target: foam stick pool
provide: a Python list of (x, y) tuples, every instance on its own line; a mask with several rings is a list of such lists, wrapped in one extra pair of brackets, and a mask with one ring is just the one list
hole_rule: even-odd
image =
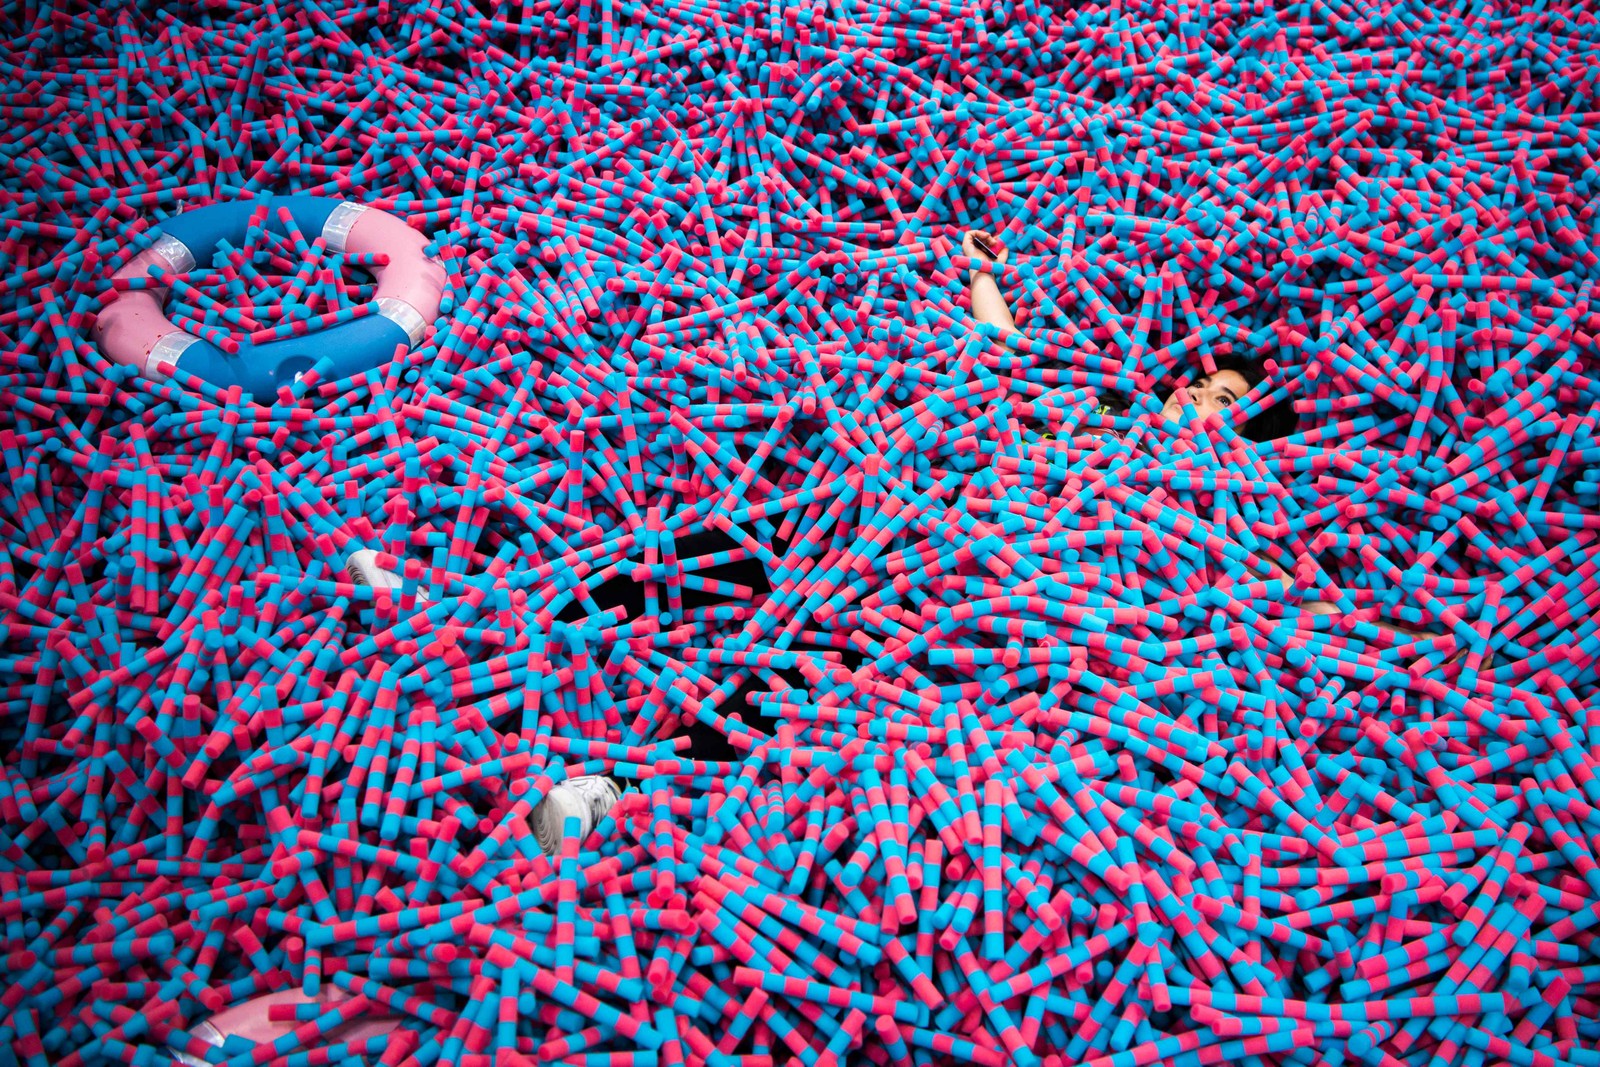
[[(359, 319), (329, 316), (322, 328), (279, 339), (277, 331), (254, 331), (246, 344), (212, 343), (175, 325), (163, 312), (168, 287), (147, 284), (124, 292), (97, 315), (94, 336), (102, 352), (115, 363), (136, 367), (147, 376), (164, 377), (167, 364), (223, 389), (234, 387), (269, 403), (279, 388), (292, 383), (325, 359), (332, 377), (343, 378), (381, 366), (399, 350), (416, 345), (436, 316), (445, 283), (442, 268), (426, 251), (426, 239), (395, 216), (356, 201), (292, 195), (268, 202), (267, 230), (283, 233), (290, 224), (301, 233), (315, 234), (318, 245), (331, 253), (384, 258), (371, 269), (377, 284), (370, 306), (372, 313)], [(116, 271), (113, 281), (163, 280), (188, 274), (221, 245), (241, 245), (258, 204), (247, 200), (189, 209), (164, 221), (149, 246)]]
[[(1600, 1040), (1600, 597), (1596, 258), (1598, 24), (1584, 4), (1345, 3), (857, 4), (246, 2), (203, 5), (14, 4), (6, 8), (0, 168), (0, 1060), (43, 1065), (856, 1065), (1438, 1064), (1594, 1067)], [(528, 820), (550, 794), (594, 773), (626, 786), (615, 805), (546, 854)], [(371, 308), (410, 251), (435, 263), (433, 329), (412, 338)], [(165, 317), (126, 350), (100, 340), (138, 307)], [(197, 337), (178, 358), (147, 359), (172, 329)], [(360, 360), (318, 344), (381, 332)]]

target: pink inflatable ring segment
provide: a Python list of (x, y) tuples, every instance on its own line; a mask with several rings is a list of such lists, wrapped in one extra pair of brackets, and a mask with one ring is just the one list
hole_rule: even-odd
[[(268, 1044), (289, 1033), (304, 1023), (273, 1021), (269, 1016), (275, 1006), (317, 1003), (322, 1011), (329, 1011), (352, 998), (338, 989), (328, 989), (322, 997), (311, 998), (296, 988), (255, 997), (228, 1008), (192, 1026), (188, 1033), (220, 1049), (229, 1038), (239, 1038), (257, 1045)], [(392, 1032), (399, 1026), (399, 1018), (375, 1007), (369, 1007), (322, 1035), (324, 1044), (351, 1043)], [(169, 1049), (169, 1053), (176, 1062), (187, 1067), (213, 1067), (205, 1059), (176, 1049)]]

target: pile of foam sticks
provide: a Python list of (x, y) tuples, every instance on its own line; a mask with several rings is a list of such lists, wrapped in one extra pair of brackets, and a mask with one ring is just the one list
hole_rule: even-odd
[[(6, 5), (0, 116), (0, 1064), (504, 1065), (1165, 1064), (1600, 1064), (1600, 794), (1597, 353), (1600, 26), (1589, 4), (1355, 0), (1043, 3), (540, 0), (23, 3)], [(407, 219), (448, 276), (440, 314), (419, 344), (367, 374), (335, 381), (312, 372), (268, 398), (110, 364), (93, 342), (113, 274), (186, 207), (295, 193), (350, 199)], [(320, 265), (266, 234), (229, 254), (232, 291), (200, 267), (169, 298), (200, 329), (274, 330), (363, 291)], [(545, 857), (527, 815), (559, 781), (600, 772), (627, 788), (594, 832)], [(1164, 420), (1166, 393), (1238, 355), (1266, 361), (1267, 378), (1220, 416)], [(962, 237), (986, 228), (1011, 251), (995, 272), (1019, 322), (1014, 333), (974, 321)], [(208, 1043), (207, 1018), (285, 990), (271, 1041)], [(1239, 429), (1275, 404), (1299, 413), (1292, 436), (1256, 443)], [(354, 584), (344, 564), (365, 549), (403, 578), (395, 589)], [(691, 726), (727, 739), (716, 760), (686, 748)]]

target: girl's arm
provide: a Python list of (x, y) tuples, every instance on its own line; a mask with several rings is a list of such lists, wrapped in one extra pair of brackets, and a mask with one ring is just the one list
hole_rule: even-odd
[[(1015, 330), (1016, 326), (1007, 303), (992, 273), (974, 268), (970, 271), (969, 288), (972, 313), (977, 321), (995, 325), (1005, 331)], [(987, 231), (968, 231), (962, 242), (962, 250), (967, 256), (994, 264), (1005, 264), (1009, 251), (1003, 242)]]
[[(1438, 634), (1418, 630), (1382, 619), (1373, 619), (1372, 624), (1378, 628), (1394, 634), (1405, 635), (1410, 638), (1429, 638), (1439, 636)], [(1321, 600), (1303, 600), (1300, 607), (1309, 614), (1318, 615), (1337, 614), (1339, 610), (1335, 604)], [(1271, 576), (1287, 580), (1291, 577), (1275, 564), (1268, 561), (1267, 566), (1276, 574)], [(1468, 650), (1464, 647), (1458, 649), (1447, 658), (1445, 662), (1459, 658)]]

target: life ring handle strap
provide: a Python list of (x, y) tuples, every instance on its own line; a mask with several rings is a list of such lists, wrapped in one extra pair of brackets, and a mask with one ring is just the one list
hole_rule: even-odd
[[(210, 265), (218, 244), (242, 245), (251, 221), (263, 202), (256, 200), (224, 202), (186, 210), (166, 220), (160, 227), (163, 256), (171, 261), (173, 257), (169, 250), (174, 242), (183, 247), (190, 264), (204, 263)], [(336, 198), (308, 196), (286, 196), (269, 199), (265, 229), (280, 236), (287, 236), (288, 230), (278, 216), (278, 208), (287, 208), (296, 228), (309, 240), (321, 236), (327, 244), (326, 228), (330, 220), (336, 221), (340, 252), (344, 251), (345, 241), (355, 221), (350, 212), (341, 208), (348, 202)]]

